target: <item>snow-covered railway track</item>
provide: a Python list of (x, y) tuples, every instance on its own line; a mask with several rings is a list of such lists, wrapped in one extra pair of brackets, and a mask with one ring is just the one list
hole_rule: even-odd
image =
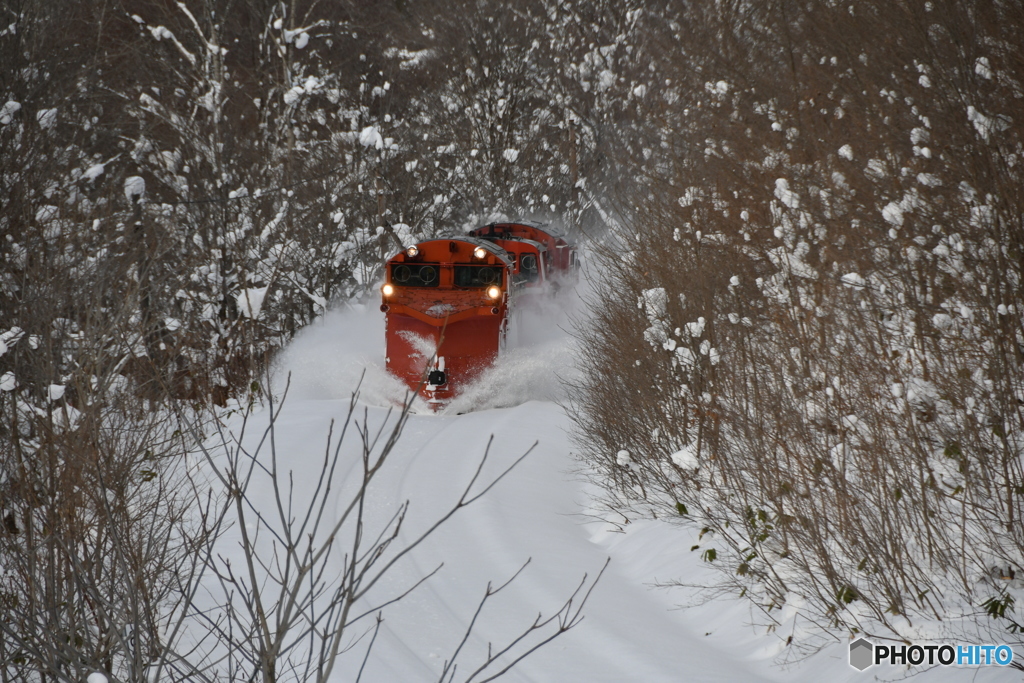
[[(445, 659), (454, 651), (488, 584), (503, 584), (530, 559), (530, 563), (509, 587), (489, 601), (460, 657), (460, 671), (483, 661), (489, 642), (498, 645), (519, 633), (541, 613), (547, 616), (559, 608), (587, 572), (592, 577), (601, 569), (610, 547), (592, 540), (594, 532), (580, 514), (585, 498), (584, 485), (572, 476), (565, 414), (551, 403), (531, 402), (517, 407), (452, 416), (412, 416), (389, 466), (393, 475), (374, 499), (381, 505), (388, 498), (394, 507), (410, 499), (409, 514), (399, 540), (408, 543), (458, 501), (475, 472), (490, 440), (489, 457), (474, 490), (479, 490), (538, 441), (536, 449), (483, 498), (458, 513), (381, 585), (381, 595), (399, 592), (443, 564), (440, 571), (400, 603), (389, 608), (367, 667), (367, 680), (402, 681), (432, 679), (439, 675)], [(713, 648), (702, 634), (692, 634), (680, 614), (640, 583), (627, 558), (615, 558), (592, 595), (582, 624), (520, 664), (505, 681), (677, 681)], [(723, 656), (723, 662), (701, 667), (696, 680), (759, 680), (746, 665)]]

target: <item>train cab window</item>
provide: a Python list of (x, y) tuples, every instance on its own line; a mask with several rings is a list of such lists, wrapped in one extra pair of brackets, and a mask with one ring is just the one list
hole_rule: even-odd
[(475, 287), (486, 287), (492, 285), (500, 285), (502, 280), (502, 268), (498, 266), (479, 266), (475, 265), (463, 266), (456, 265), (454, 268), (454, 283), (456, 287), (474, 288)]
[(409, 264), (401, 263), (391, 265), (391, 281), (397, 285), (407, 287), (436, 287), (439, 281), (438, 274), (438, 266), (430, 264)]
[(525, 253), (520, 256), (520, 275), (523, 281), (528, 282), (536, 282), (539, 276), (539, 266), (536, 254)]

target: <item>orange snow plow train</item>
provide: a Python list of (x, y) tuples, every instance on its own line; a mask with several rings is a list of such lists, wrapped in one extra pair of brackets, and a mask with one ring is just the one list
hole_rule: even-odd
[(530, 222), (514, 222), (510, 223), (493, 223), (473, 230), (468, 235), (489, 240), (508, 250), (510, 254), (517, 256), (514, 263), (516, 274), (529, 285), (536, 285), (569, 275), (574, 275), (578, 266), (576, 251), (564, 238), (554, 233), (545, 226)]
[(530, 222), (490, 224), (465, 235), (432, 239), (406, 248), (387, 261), (381, 308), (386, 318), (386, 368), (429, 402), (437, 410), (494, 362), (507, 339), (512, 312), (518, 300), (525, 303), (554, 288), (567, 275), (574, 276), (577, 265), (575, 251), (565, 240)]
[(495, 360), (506, 336), (509, 310), (512, 303), (512, 266), (503, 249), (488, 241), (470, 237), (449, 237), (424, 242), (408, 247), (387, 262), (386, 281), (382, 288), (382, 310), (386, 315), (386, 367), (414, 390), (418, 390), (436, 409), (452, 397), (456, 386), (464, 386)]

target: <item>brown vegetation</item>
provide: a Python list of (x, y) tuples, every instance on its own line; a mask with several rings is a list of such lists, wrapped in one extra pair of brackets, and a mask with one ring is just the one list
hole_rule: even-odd
[(649, 139), (631, 148), (636, 188), (621, 201), (625, 226), (600, 257), (610, 276), (594, 298), (595, 325), (582, 327), (585, 379), (573, 390), (584, 455), (610, 480), (609, 504), (630, 516), (644, 509), (704, 526), (703, 557), (723, 567), (722, 582), (751, 597), (772, 624), (787, 602), (826, 632), (865, 631), (908, 638), (911, 622), (979, 612), (1006, 618), (1014, 631), (1013, 593), (1006, 581), (990, 579), (992, 567), (1023, 567), (1021, 439), (1024, 426), (1022, 377), (1021, 162), (1021, 63), (1013, 42), (1023, 16), (1017, 3), (794, 3), (783, 1), (754, 6), (739, 2), (689, 8), (662, 38), (665, 58), (658, 65), (672, 86), (671, 103), (651, 107)]

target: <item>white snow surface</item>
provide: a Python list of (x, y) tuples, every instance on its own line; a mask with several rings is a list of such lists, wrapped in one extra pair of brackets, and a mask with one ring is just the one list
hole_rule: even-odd
[(254, 319), (258, 318), (269, 287), (264, 285), (264, 287), (246, 288), (241, 290), (236, 296), (237, 304), (242, 315)]
[(980, 57), (976, 59), (975, 66), (975, 73), (986, 79), (991, 79), (993, 75), (989, 61), (987, 57)]
[(52, 205), (42, 205), (37, 210), (35, 216), (37, 222), (44, 223), (51, 221), (58, 215), (59, 211), (57, 207)]
[(994, 133), (998, 133), (1008, 129), (1013, 120), (1004, 115), (987, 116), (973, 106), (968, 106), (967, 111), (968, 120), (972, 123), (978, 134), (987, 142)]
[[(83, 177), (90, 181), (93, 181), (105, 172), (105, 164), (99, 163), (91, 166), (83, 173)], [(126, 193), (128, 190), (127, 185), (126, 187)]]
[(671, 459), (675, 465), (683, 469), (695, 469), (699, 468), (700, 463), (698, 458), (692, 445), (684, 448), (671, 455)]
[(21, 109), (21, 105), (18, 101), (10, 100), (0, 106), (0, 125), (8, 125), (13, 121), (15, 114)]
[(6, 371), (0, 378), (0, 391), (12, 391), (17, 388), (18, 385), (15, 374), (11, 371)]
[(362, 145), (366, 147), (372, 147), (376, 149), (383, 149), (384, 143), (382, 136), (376, 128), (372, 126), (367, 126), (360, 133), (359, 140)]
[(866, 280), (862, 276), (857, 273), (849, 273), (841, 276), (841, 282), (846, 286), (856, 290), (860, 290), (864, 288), (866, 284)]
[(776, 182), (775, 196), (789, 208), (794, 210), (798, 209), (800, 204), (799, 197), (796, 193), (789, 189), (789, 185), (788, 180), (779, 177)]
[(891, 201), (887, 206), (882, 209), (882, 215), (886, 222), (898, 227), (903, 225), (904, 221), (903, 211), (899, 204)]
[[(525, 460), (481, 500), (459, 513), (400, 564), (371, 597), (377, 602), (399, 593), (443, 563), (441, 571), (399, 603), (385, 608), (383, 622), (361, 680), (393, 683), (436, 680), (460, 640), (489, 582), (504, 583), (529, 559), (531, 563), (507, 589), (487, 603), (459, 659), (463, 677), (480, 663), (490, 641), (498, 646), (534, 620), (557, 610), (584, 577), (594, 577), (608, 557), (612, 560), (586, 606), (581, 624), (529, 657), (501, 680), (511, 683), (567, 682), (792, 681), (799, 683), (902, 679), (904, 669), (882, 665), (861, 673), (848, 666), (848, 641), (842, 639), (810, 658), (792, 665), (783, 628), (769, 634), (747, 602), (726, 596), (710, 600), (688, 589), (657, 589), (654, 585), (675, 581), (698, 584), (710, 581), (709, 568), (691, 548), (698, 543), (697, 530), (650, 519), (598, 521), (593, 515), (594, 485), (585, 482), (569, 436), (571, 422), (555, 400), (561, 397), (557, 376), (570, 371), (573, 341), (548, 319), (558, 306), (526, 315), (517, 343), (481, 381), (439, 415), (418, 405), (371, 497), (369, 525), (384, 523), (403, 500), (412, 504), (399, 540), (406, 543), (457, 500), (493, 436), (485, 477), (491, 477), (536, 444)], [(272, 388), (279, 395), (290, 377), (288, 396), (275, 428), (278, 458), (296, 473), (298, 501), (319, 468), (330, 422), (344, 420), (352, 393), (361, 380), (359, 416), (365, 413), (372, 428), (394, 418), (393, 407), (404, 396), (404, 386), (384, 371), (384, 317), (372, 303), (333, 311), (301, 333), (278, 361)], [(951, 667), (923, 672), (920, 681), (1017, 680), (1014, 671), (1001, 667), (974, 669)], [(369, 637), (340, 657), (333, 680), (355, 681)], [(247, 432), (254, 441), (267, 419), (266, 409), (251, 418)], [(371, 618), (352, 637), (371, 628)], [(355, 437), (345, 451), (356, 454)]]
[(139, 176), (130, 176), (124, 180), (124, 193), (126, 197), (130, 202), (134, 202), (137, 198), (141, 199), (145, 192), (145, 180)]
[(42, 128), (47, 129), (54, 127), (56, 123), (58, 110), (55, 108), (40, 109), (36, 115), (37, 121)]

